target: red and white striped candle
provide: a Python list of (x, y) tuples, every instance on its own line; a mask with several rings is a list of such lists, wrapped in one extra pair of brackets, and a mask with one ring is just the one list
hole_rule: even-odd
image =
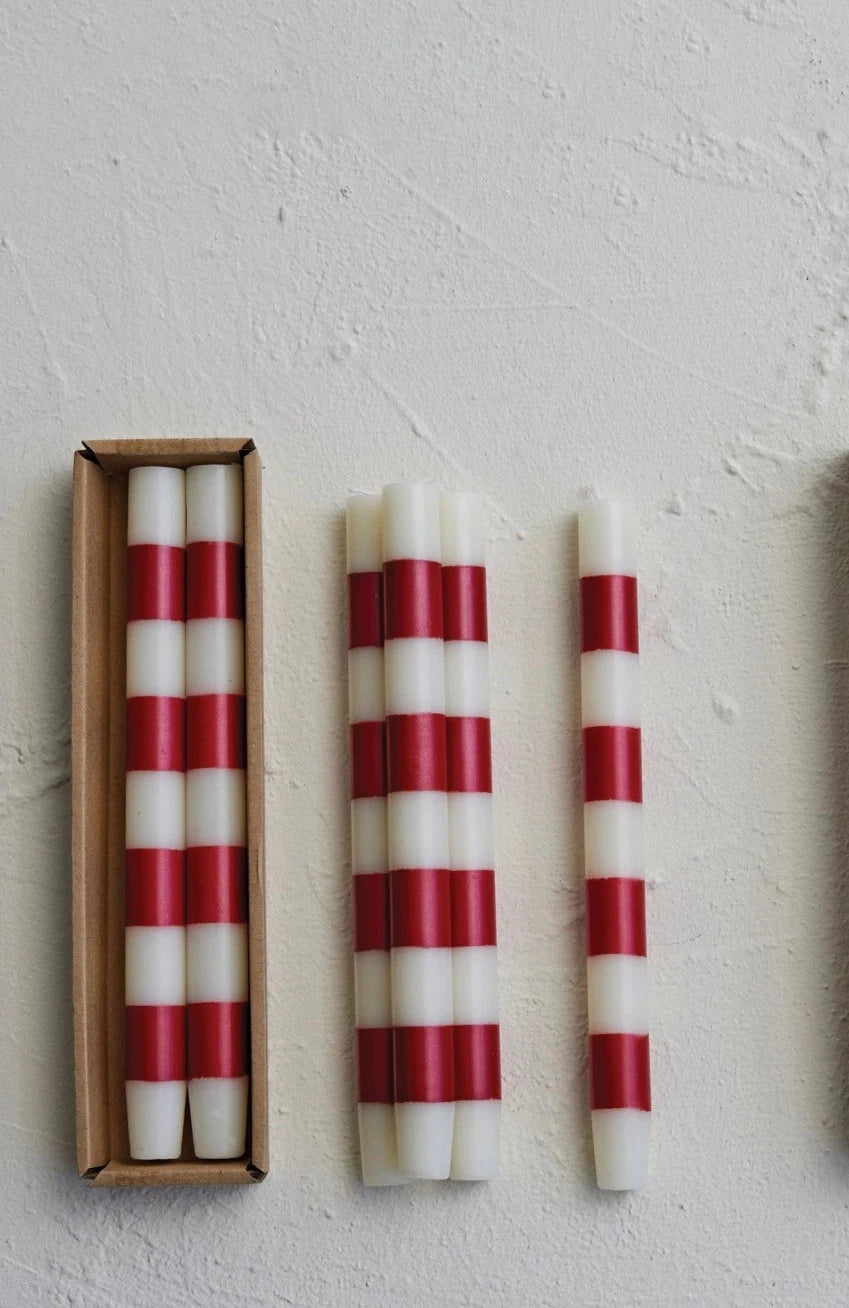
[(597, 1183), (603, 1189), (630, 1190), (643, 1188), (649, 1175), (650, 1091), (645, 903), (645, 869), (642, 794), (638, 623), (635, 532), (630, 511), (617, 503), (592, 502), (579, 514), (579, 546), (585, 853), (588, 960), (588, 1014), (591, 1108)]
[(384, 530), (385, 670), (388, 793), (387, 816), (391, 911), (391, 974), (394, 1033), (396, 1124), (399, 1169), (410, 1178), (444, 1179), (450, 1175), (455, 1105), (453, 1027), (454, 1022), (445, 707), (445, 686), (439, 490), (420, 482), (387, 486), (383, 492)]
[(385, 703), (383, 637), (383, 557), (382, 496), (378, 494), (350, 496), (347, 505), (348, 670), (351, 776), (351, 820), (354, 921), (354, 971), (358, 1121), (363, 1182), (367, 1185), (390, 1185), (404, 1180), (398, 1166), (394, 1106), (394, 1073), (390, 955), (390, 895), (387, 856)]
[(187, 567), (186, 604), (187, 779), (186, 792), (187, 882), (187, 969), (189, 1101), (195, 1154), (204, 1160), (238, 1157), (245, 1152), (248, 1093), (249, 1051), (247, 901), (243, 507), (242, 468), (236, 464), (191, 466), (186, 473)]
[(497, 1175), (499, 1156), (501, 1093), (497, 973), (493, 819), (484, 519), (480, 496), (467, 492), (448, 492), (441, 496), (441, 532), (444, 621), (448, 808), (451, 881), (456, 1112), (455, 1116), (451, 1179), (486, 1180)]
[(178, 468), (140, 467), (129, 472), (127, 542), (125, 1056), (126, 1103), (131, 1157), (138, 1160), (173, 1159), (181, 1154), (186, 1099), (185, 918), (185, 732), (184, 728), (185, 546), (185, 473)]

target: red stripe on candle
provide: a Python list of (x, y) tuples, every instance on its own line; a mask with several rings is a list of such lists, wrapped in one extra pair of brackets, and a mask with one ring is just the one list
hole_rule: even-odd
[(496, 917), (495, 878), (493, 869), (475, 870), (453, 870), (451, 874), (451, 894), (452, 944), (454, 948), (477, 946), (496, 946)]
[(486, 642), (488, 638), (487, 619), (486, 569), (482, 566), (462, 565), (446, 565), (442, 570), (444, 617), (444, 637), (445, 641), (464, 640)]
[(454, 1026), (455, 1066), (455, 1091), (457, 1100), (496, 1100), (501, 1098), (500, 1031), (497, 1023)]
[(165, 696), (133, 696), (126, 700), (126, 771), (185, 771), (185, 701), (181, 698)]
[(249, 1010), (247, 1002), (192, 1003), (187, 1006), (188, 1024), (188, 1075), (190, 1080), (207, 1077), (234, 1078), (247, 1075), (249, 1067)]
[(186, 589), (187, 619), (218, 618), (244, 618), (244, 560), (242, 547), (232, 542), (222, 541), (193, 541), (186, 548)]
[(362, 1103), (373, 1103), (392, 1104), (394, 1100), (394, 1081), (393, 1032), (391, 1028), (358, 1028), (357, 1033), (357, 1102)]
[(385, 796), (387, 789), (386, 756), (386, 735), (383, 721), (364, 721), (350, 725), (351, 799)]
[(246, 703), (244, 694), (220, 694), (189, 695), (186, 705), (187, 769), (207, 768), (242, 769), (246, 767)]
[(642, 878), (614, 877), (588, 877), (586, 883), (587, 955), (620, 954), (646, 956), (645, 883)]
[(395, 1102), (453, 1102), (455, 1097), (454, 1040), (452, 1026), (394, 1027), (395, 1097)]
[(580, 582), (581, 637), (581, 651), (606, 650), (618, 650), (637, 654), (639, 649), (637, 586), (636, 577), (625, 575), (597, 575), (581, 577)]
[(641, 757), (640, 728), (623, 726), (594, 726), (583, 728), (584, 775), (584, 802), (607, 800), (642, 802)]
[(409, 869), (392, 869), (390, 875), (391, 942), (393, 947), (451, 948), (452, 943), (451, 910), (451, 872), (447, 869), (419, 868)]
[(441, 566), (438, 562), (418, 559), (402, 559), (387, 562), (384, 566), (385, 639), (422, 637), (443, 638), (443, 612)]
[(444, 714), (422, 713), (418, 714), (390, 715), (386, 718), (387, 759), (388, 764), (387, 787), (390, 793), (400, 791), (445, 791), (447, 786), (446, 741), (446, 722)]
[(128, 545), (126, 582), (127, 594), (127, 621), (160, 619), (182, 621), (185, 617), (185, 552), (181, 547), (149, 544)]
[(183, 926), (186, 921), (186, 892), (185, 857), (182, 850), (162, 849), (128, 849), (125, 855), (125, 920), (128, 927), (143, 926)]
[(186, 1079), (186, 1008), (181, 1005), (138, 1005), (125, 1008), (125, 1079), (145, 1081), (178, 1081)]
[(248, 896), (247, 849), (235, 846), (195, 846), (186, 851), (187, 924), (204, 923), (240, 923), (248, 920)]
[(446, 717), (447, 791), (452, 792), (479, 793), (492, 791), (490, 718), (486, 717)]
[(350, 573), (347, 578), (348, 602), (348, 649), (364, 647), (380, 647), (384, 644), (383, 625), (383, 574), (379, 572)]
[(597, 1109), (635, 1108), (647, 1111), (651, 1110), (649, 1051), (649, 1036), (617, 1033), (613, 1034), (591, 1034), (589, 1038), (589, 1060), (591, 1107)]
[(390, 946), (390, 890), (388, 872), (357, 874), (353, 878), (354, 922), (354, 948), (356, 952), (375, 950), (388, 950)]

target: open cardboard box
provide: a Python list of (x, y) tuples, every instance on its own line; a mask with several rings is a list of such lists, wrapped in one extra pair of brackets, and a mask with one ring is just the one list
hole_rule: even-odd
[[(72, 574), (72, 782), (73, 979), (77, 1149), (78, 1172), (99, 1186), (236, 1184), (262, 1180), (268, 1169), (268, 1146), (262, 650), (261, 465), (253, 441), (228, 439), (90, 441), (74, 458)], [(134, 465), (182, 466), (241, 461), (244, 473), (244, 518), (246, 591), (247, 796), (251, 1072), (247, 1154), (242, 1159), (210, 1162), (194, 1158), (187, 1110), (182, 1156), (174, 1162), (145, 1163), (130, 1160), (124, 1094), (124, 928), (125, 700), (127, 472)]]

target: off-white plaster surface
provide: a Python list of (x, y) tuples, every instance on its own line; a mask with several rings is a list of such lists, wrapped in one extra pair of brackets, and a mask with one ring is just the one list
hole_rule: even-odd
[[(849, 393), (849, 8), (835, 0), (335, 0), (60, 0), (6, 0), (0, 8), (0, 659), (2, 663), (0, 835), (0, 1305), (299, 1305), (839, 1305), (849, 1284)], [(68, 656), (71, 451), (86, 437), (214, 433), (254, 436), (264, 459), (272, 1173), (265, 1185), (236, 1192), (93, 1193), (73, 1175), (68, 837)], [(503, 1174), (496, 1184), (365, 1193), (357, 1182), (352, 1090), (341, 509), (346, 491), (418, 475), (488, 495), (505, 1106)], [(651, 1188), (636, 1198), (598, 1194), (593, 1183), (586, 1107), (574, 509), (589, 488), (628, 496), (640, 507), (655, 1118)]]

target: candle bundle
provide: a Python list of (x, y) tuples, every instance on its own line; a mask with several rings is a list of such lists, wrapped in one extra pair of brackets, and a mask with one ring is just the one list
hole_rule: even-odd
[[(358, 1094), (363, 1175), (366, 1183), (389, 1183), (407, 1178), (487, 1179), (497, 1169), (500, 1086), (497, 1013), (485, 585), (482, 526), (472, 496), (441, 499), (436, 488), (418, 483), (386, 487), (382, 496), (354, 497), (348, 504), (349, 667), (352, 759), (352, 833), (356, 931), (355, 982), (358, 1037)], [(381, 567), (384, 623), (380, 622)]]
[(452, 920), (456, 1111), (451, 1172), (452, 1179), (479, 1180), (494, 1177), (498, 1166), (501, 1100), (497, 978), (496, 933), (485, 546), (482, 505), (478, 495), (457, 492), (442, 494), (441, 521), (445, 659), (447, 761)]
[(363, 1179), (367, 1185), (393, 1184), (403, 1179), (398, 1168), (394, 1112), (394, 1069), (390, 967), (390, 903), (386, 830), (386, 765), (383, 624), (382, 524), (381, 495), (351, 496), (347, 509), (348, 613), (348, 662), (351, 769), (351, 833), (354, 915), (354, 966), (358, 1118)]
[(127, 1115), (131, 1156), (138, 1159), (173, 1159), (181, 1153), (186, 1095), (185, 932), (185, 851), (184, 620), (185, 475), (181, 469), (146, 467), (131, 470), (128, 485), (126, 700), (126, 809), (125, 1064)]
[(587, 913), (589, 1063), (593, 1137), (598, 1185), (605, 1189), (638, 1189), (646, 1184), (649, 1158), (650, 1094), (647, 978), (636, 559), (633, 525), (628, 511), (619, 505), (597, 502), (584, 507), (579, 518), (579, 547), (586, 896)]
[(243, 516), (242, 474), (239, 465), (204, 465), (186, 470), (142, 466), (129, 473), (127, 581), (126, 919), (126, 1094), (131, 1158), (170, 1159), (181, 1155), (187, 1079), (194, 1150), (199, 1159), (241, 1157), (245, 1149), (248, 1084), (248, 1005)]

